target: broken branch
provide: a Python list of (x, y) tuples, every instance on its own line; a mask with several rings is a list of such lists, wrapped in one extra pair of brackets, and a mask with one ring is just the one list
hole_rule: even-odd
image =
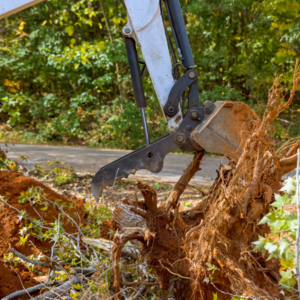
[(156, 286), (160, 284), (156, 282), (120, 282), (121, 285), (126, 286), (135, 286), (139, 285), (152, 286)]
[(173, 208), (175, 208), (181, 195), (190, 181), (199, 170), (200, 164), (201, 161), (204, 155), (204, 151), (205, 150), (196, 152), (194, 156), (192, 161), (188, 167), (184, 172), (175, 186), (174, 189), (170, 195), (167, 200), (167, 201), (166, 207), (168, 211), (173, 205)]
[(81, 275), (77, 275), (79, 276), (74, 277), (70, 280), (66, 282), (58, 287), (53, 289), (53, 290), (46, 292), (41, 295), (34, 298), (32, 299), (36, 300), (51, 299), (58, 297), (57, 296), (62, 294), (72, 288), (72, 285), (76, 285), (76, 284), (80, 283), (83, 278)]
[(15, 292), (9, 295), (2, 299), (3, 300), (8, 300), (12, 299), (16, 297), (19, 297), (25, 294), (29, 293), (33, 293), (38, 291), (46, 287), (49, 283), (49, 277), (47, 281), (47, 282), (40, 284), (37, 285), (29, 288), (18, 291)]
[(120, 275), (119, 266), (121, 255), (122, 250), (127, 242), (130, 240), (137, 239), (143, 241), (144, 237), (144, 236), (140, 234), (135, 232), (131, 233), (129, 233), (125, 231), (125, 232), (121, 234), (117, 232), (114, 237), (113, 256), (113, 273), (114, 281), (113, 285), (115, 289), (116, 294), (120, 294), (118, 296), (121, 300), (120, 287)]
[(50, 263), (48, 262), (44, 262), (32, 260), (28, 258), (22, 254), (18, 252), (12, 248), (8, 250), (15, 255), (20, 258), (24, 261), (28, 263), (33, 264), (38, 266), (42, 266), (48, 268), (58, 270), (63, 270), (65, 269), (55, 266), (55, 262)]

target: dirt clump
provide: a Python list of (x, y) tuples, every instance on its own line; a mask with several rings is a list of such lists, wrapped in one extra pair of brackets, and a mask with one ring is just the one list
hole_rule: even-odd
[[(24, 289), (22, 287), (28, 288), (38, 284), (40, 282), (37, 282), (34, 278), (34, 273), (29, 271), (24, 267), (20, 264), (16, 269), (15, 267), (15, 272), (11, 269), (4, 263), (0, 260), (0, 297), (2, 298), (10, 294), (15, 291)], [(25, 294), (24, 299), (30, 299)], [(23, 285), (23, 286), (22, 285), (20, 281), (20, 278), (21, 278)], [(19, 278), (17, 274), (19, 274)]]

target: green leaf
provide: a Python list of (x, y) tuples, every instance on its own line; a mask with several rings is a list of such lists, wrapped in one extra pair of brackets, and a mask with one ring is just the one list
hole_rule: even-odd
[(268, 215), (264, 216), (258, 224), (259, 225), (271, 222), (271, 220), (266, 216)]
[(267, 244), (266, 242), (265, 249), (270, 253), (271, 253), (275, 252), (278, 248), (277, 246), (269, 242)]
[(66, 281), (68, 278), (68, 276), (66, 272), (62, 270), (63, 271), (55, 271), (56, 274), (59, 274), (59, 276), (55, 277), (58, 279), (62, 281)]
[(282, 255), (284, 251), (290, 247), (291, 243), (289, 241), (285, 240), (281, 240), (280, 242), (279, 240), (279, 245), (280, 255)]
[(265, 243), (266, 243), (266, 239), (261, 236), (259, 236), (259, 240), (252, 243), (253, 244), (255, 245), (254, 249), (252, 250), (255, 251), (261, 250), (264, 257), (266, 251), (264, 247)]
[(74, 27), (70, 25), (71, 26), (67, 26), (65, 29), (65, 32), (70, 36), (74, 35), (73, 34)]
[(283, 206), (284, 205), (289, 204), (290, 201), (288, 197), (288, 194), (285, 194), (282, 196), (278, 194), (275, 194), (275, 199), (276, 201), (270, 205), (273, 206), (277, 208), (282, 208)]
[(292, 271), (290, 270), (286, 270), (288, 271), (281, 271), (280, 274), (282, 277), (280, 281), (278, 282), (289, 286), (295, 286), (296, 282), (293, 277)]
[(289, 250), (289, 249), (285, 251), (284, 254), (284, 255), (287, 260), (292, 260), (290, 259), (294, 260), (295, 256), (295, 252), (293, 250)]
[(264, 247), (264, 242), (260, 240), (252, 243), (256, 245), (254, 249), (253, 250), (255, 251), (260, 249)]
[(72, 285), (73, 288), (79, 290), (83, 287), (79, 284), (76, 285)]
[(281, 266), (280, 271), (286, 270), (288, 268), (293, 268), (295, 266), (294, 261), (293, 259), (285, 260), (284, 259), (280, 261), (280, 263), (282, 267)]
[(213, 300), (219, 300), (218, 297), (217, 293), (213, 293)]
[(292, 203), (293, 204), (297, 203), (297, 195), (294, 195), (292, 198), (291, 204)]
[(295, 184), (296, 180), (296, 179), (289, 177), (283, 182), (285, 183), (283, 187), (279, 190), (282, 191), (289, 193), (297, 191), (296, 190)]

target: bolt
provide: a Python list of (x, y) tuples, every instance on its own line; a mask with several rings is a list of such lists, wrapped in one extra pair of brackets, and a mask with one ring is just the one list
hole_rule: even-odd
[(197, 111), (193, 111), (191, 112), (190, 113), (190, 118), (194, 120), (198, 119), (198, 112)]
[(184, 141), (184, 137), (182, 135), (178, 135), (177, 137), (176, 135), (176, 140), (178, 143), (182, 143)]
[(197, 118), (198, 114), (196, 111), (193, 111), (191, 115), (192, 115), (193, 118)]
[(192, 129), (191, 125), (189, 125), (185, 128), (189, 131)]
[(212, 113), (215, 107), (215, 105), (212, 101), (208, 100), (207, 99), (204, 103), (204, 110), (206, 114), (208, 114)]
[(124, 28), (126, 29), (124, 30), (126, 34), (130, 34), (131, 32), (131, 28), (127, 27), (128, 28)]
[(194, 79), (196, 77), (196, 73), (193, 71), (191, 71), (188, 75), (190, 79)]
[(211, 108), (210, 107), (206, 107), (205, 109), (205, 113), (208, 114), (212, 113), (211, 112)]
[(175, 139), (175, 143), (181, 145), (185, 143), (185, 135), (182, 133), (178, 133), (177, 135), (176, 133)]

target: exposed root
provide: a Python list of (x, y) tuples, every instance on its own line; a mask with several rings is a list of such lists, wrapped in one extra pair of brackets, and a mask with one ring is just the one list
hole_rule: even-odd
[(138, 239), (137, 240), (143, 241), (143, 234), (142, 236), (139, 230), (135, 231), (128, 232), (126, 231), (121, 233), (117, 232), (116, 233), (114, 237), (113, 256), (113, 267), (114, 283), (113, 285), (115, 289), (116, 294), (118, 294), (118, 296), (121, 300), (120, 287), (120, 281), (121, 283), (120, 277), (119, 266), (121, 254), (122, 250), (127, 242), (130, 240)]
[(200, 151), (195, 153), (194, 157), (191, 163), (180, 178), (178, 182), (176, 184), (174, 188), (174, 189), (170, 195), (167, 200), (167, 209), (168, 211), (171, 207), (175, 208), (181, 195), (190, 181), (196, 173), (202, 169), (198, 168), (200, 167), (200, 163), (204, 155), (204, 151)]

